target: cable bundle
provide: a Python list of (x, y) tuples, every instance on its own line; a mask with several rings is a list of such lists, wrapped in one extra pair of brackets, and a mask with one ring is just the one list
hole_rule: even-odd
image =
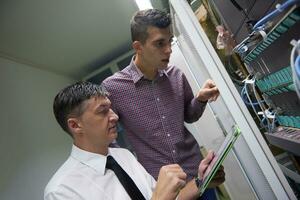
[(293, 40), (291, 41), (292, 45), (294, 46), (291, 52), (290, 62), (292, 70), (293, 76), (293, 78), (295, 89), (300, 100), (300, 40), (297, 41)]

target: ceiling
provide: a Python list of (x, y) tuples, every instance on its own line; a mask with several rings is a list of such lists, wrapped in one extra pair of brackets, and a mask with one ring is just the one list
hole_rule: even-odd
[[(0, 5), (0, 56), (14, 61), (76, 79), (80, 79), (115, 58), (131, 50), (130, 31), (129, 22), (133, 13), (139, 9), (134, 0), (25, 0), (21, 1), (17, 0), (1, 0)], [(158, 0), (152, 0), (153, 7), (161, 8), (166, 4)]]

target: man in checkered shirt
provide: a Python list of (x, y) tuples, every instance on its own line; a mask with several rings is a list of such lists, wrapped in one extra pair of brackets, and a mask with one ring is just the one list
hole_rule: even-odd
[[(194, 96), (190, 86), (183, 72), (174, 66), (169, 65), (169, 59), (172, 51), (171, 44), (173, 36), (170, 25), (171, 21), (170, 17), (167, 13), (154, 9), (150, 9), (137, 12), (132, 18), (131, 23), (132, 46), (135, 50), (135, 54), (127, 67), (104, 80), (102, 84), (110, 94), (110, 99), (112, 103), (114, 111), (118, 114), (120, 122), (133, 149), (136, 154), (139, 161), (153, 177), (157, 179), (160, 168), (164, 165), (172, 163), (176, 163), (180, 165), (187, 174), (189, 180), (193, 179), (197, 174), (198, 164), (202, 158), (200, 154), (199, 146), (193, 136), (184, 126), (184, 122), (191, 123), (197, 121), (203, 113), (208, 100), (216, 100), (219, 94), (218, 89), (212, 80), (207, 80), (199, 92)], [(216, 199), (213, 190), (210, 193), (205, 199)]]

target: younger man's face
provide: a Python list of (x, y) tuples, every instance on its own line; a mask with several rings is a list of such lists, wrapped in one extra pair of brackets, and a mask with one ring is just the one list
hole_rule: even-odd
[(172, 53), (171, 44), (173, 36), (171, 32), (170, 27), (164, 28), (159, 28), (151, 26), (147, 28), (148, 36), (144, 44), (141, 45), (141, 50), (142, 48), (141, 54), (143, 61), (144, 62), (146, 66), (150, 66), (159, 69), (165, 69), (168, 65), (171, 53)]

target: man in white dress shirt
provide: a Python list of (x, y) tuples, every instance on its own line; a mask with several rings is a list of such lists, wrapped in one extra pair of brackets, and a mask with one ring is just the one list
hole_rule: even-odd
[[(131, 199), (116, 175), (112, 170), (106, 169), (107, 155), (112, 156), (123, 169), (129, 175), (144, 197), (146, 199), (158, 199), (162, 200), (181, 199), (195, 199), (199, 196), (198, 191), (197, 182), (193, 181), (186, 183), (186, 175), (178, 164), (165, 165), (161, 168), (157, 182), (151, 176), (128, 150), (121, 148), (110, 148), (109, 144), (117, 138), (117, 126), (118, 116), (111, 110), (111, 102), (107, 97), (107, 93), (101, 86), (87, 82), (78, 82), (63, 89), (56, 95), (53, 106), (54, 113), (57, 120), (60, 125), (73, 139), (73, 144), (71, 154), (67, 161), (62, 165), (51, 179), (45, 189), (44, 196), (44, 200), (75, 200), (79, 199), (84, 200), (119, 199)], [(210, 152), (206, 158), (202, 160), (199, 166), (199, 176), (202, 177), (204, 171), (213, 157), (213, 152)], [(220, 169), (212, 182), (211, 186), (215, 186), (224, 182), (224, 170)]]

